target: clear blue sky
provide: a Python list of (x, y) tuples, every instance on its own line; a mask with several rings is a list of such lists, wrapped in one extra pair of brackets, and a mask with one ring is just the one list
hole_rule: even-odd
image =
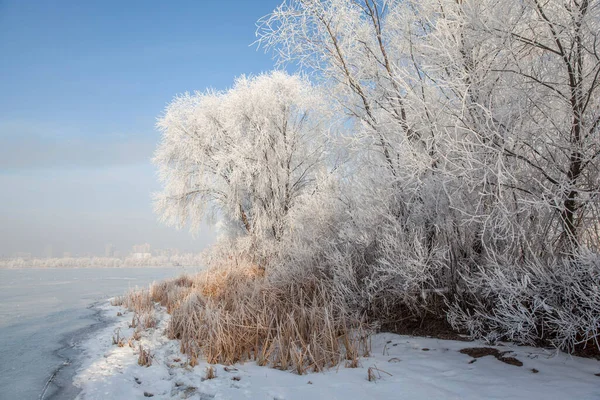
[(178, 247), (189, 250), (199, 250), (212, 240), (212, 233), (206, 229), (194, 240), (188, 233), (161, 226), (152, 212), (150, 197), (159, 187), (149, 160), (160, 136), (154, 129), (155, 120), (173, 96), (184, 91), (203, 90), (208, 87), (224, 90), (239, 74), (256, 74), (273, 68), (272, 56), (249, 45), (255, 40), (255, 22), (280, 4), (280, 0), (168, 1), (138, 1), (62, 0), (56, 1), (0, 0), (0, 208), (0, 256), (21, 252), (40, 254), (45, 246), (52, 245), (55, 255), (67, 251), (78, 253), (102, 253), (105, 244), (113, 242), (121, 251), (128, 251), (132, 244), (148, 242), (154, 247)]

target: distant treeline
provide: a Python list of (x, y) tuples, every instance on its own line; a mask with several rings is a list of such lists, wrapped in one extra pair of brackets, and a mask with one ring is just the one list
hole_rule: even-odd
[(12, 258), (0, 260), (0, 268), (108, 268), (131, 267), (146, 267), (195, 266), (202, 265), (201, 254), (189, 253), (180, 255), (166, 256), (153, 256), (144, 258), (130, 257), (123, 258), (109, 257), (74, 257), (52, 258)]

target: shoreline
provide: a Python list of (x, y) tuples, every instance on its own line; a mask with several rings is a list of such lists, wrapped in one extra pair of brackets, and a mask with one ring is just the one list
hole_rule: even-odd
[(83, 269), (10, 269), (0, 269), (0, 348), (2, 355), (0, 359), (0, 375), (1, 399), (73, 399), (79, 392), (72, 387), (72, 379), (81, 366), (82, 343), (89, 338), (100, 334), (106, 326), (112, 326), (115, 313), (102, 314), (103, 304), (107, 298), (120, 295), (138, 287), (146, 287), (154, 281), (174, 277), (186, 272), (195, 272), (195, 268), (140, 268), (106, 269), (87, 268)]
[(40, 395), (39, 400), (48, 400), (75, 399), (82, 390), (73, 385), (73, 381), (83, 363), (81, 352), (77, 350), (88, 338), (97, 333), (103, 328), (115, 322), (115, 319), (104, 315), (100, 306), (107, 300), (100, 300), (92, 303), (86, 308), (95, 311), (89, 318), (95, 320), (91, 324), (76, 331), (70, 334), (65, 334), (60, 341), (61, 347), (56, 349), (53, 353), (57, 358), (63, 360), (62, 363), (55, 368), (47, 379), (44, 387)]

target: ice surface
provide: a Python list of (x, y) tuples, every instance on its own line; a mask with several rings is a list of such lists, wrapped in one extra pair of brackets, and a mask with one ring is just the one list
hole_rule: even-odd
[(96, 310), (88, 308), (93, 303), (124, 292), (129, 287), (146, 285), (154, 280), (181, 274), (185, 268), (139, 268), (107, 269), (0, 269), (0, 399), (15, 400), (39, 399), (48, 381), (55, 372), (59, 371), (47, 388), (43, 398), (48, 399), (55, 393), (59, 399), (73, 398), (76, 394), (71, 386), (71, 374), (76, 366), (64, 366), (65, 361), (71, 360), (77, 355), (71, 347), (93, 329), (93, 325), (99, 322)]

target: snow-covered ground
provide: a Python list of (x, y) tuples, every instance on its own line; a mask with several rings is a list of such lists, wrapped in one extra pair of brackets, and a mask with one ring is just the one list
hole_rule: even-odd
[[(490, 355), (475, 359), (458, 351), (465, 348), (484, 347), (483, 343), (440, 340), (383, 333), (373, 336), (371, 357), (361, 359), (359, 368), (346, 368), (342, 365), (323, 373), (311, 373), (301, 376), (292, 372), (260, 367), (251, 362), (228, 367), (215, 364), (216, 378), (206, 379), (207, 363), (201, 361), (194, 367), (189, 367), (187, 356), (180, 354), (178, 341), (169, 340), (163, 335), (169, 316), (161, 310), (157, 313), (159, 320), (157, 328), (145, 332), (140, 342), (145, 349), (149, 349), (153, 357), (152, 365), (148, 367), (138, 365), (138, 345), (119, 347), (112, 344), (112, 337), (117, 329), (126, 340), (134, 333), (128, 326), (133, 314), (105, 303), (99, 307), (106, 316), (111, 316), (115, 322), (81, 345), (85, 361), (74, 382), (82, 390), (78, 399), (143, 399), (149, 397), (157, 399), (267, 399), (271, 400), (366, 399), (558, 399), (600, 399), (600, 362), (543, 349), (508, 345), (494, 347), (523, 362), (522, 366), (509, 365)], [(376, 380), (368, 381), (369, 369)], [(115, 317), (121, 311), (123, 316)]]

